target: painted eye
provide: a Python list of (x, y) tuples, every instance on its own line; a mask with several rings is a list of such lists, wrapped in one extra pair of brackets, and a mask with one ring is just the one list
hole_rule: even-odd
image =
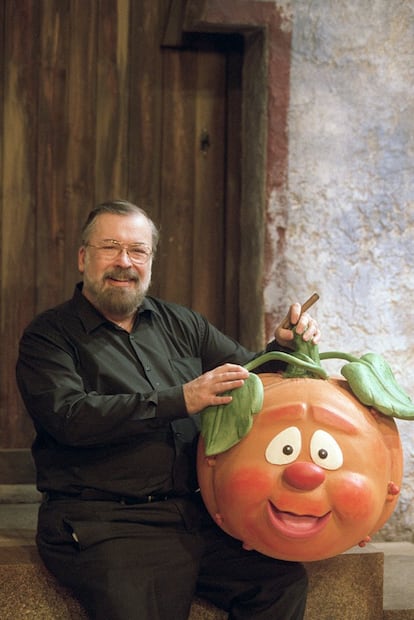
[(301, 433), (297, 427), (289, 427), (281, 432), (273, 438), (266, 448), (265, 455), (266, 460), (272, 464), (281, 465), (288, 464), (296, 460), (301, 450), (302, 441), (301, 440)]
[(335, 470), (341, 467), (343, 463), (343, 454), (341, 449), (337, 442), (332, 435), (323, 430), (318, 430), (313, 435), (311, 440), (310, 449), (311, 457), (314, 463), (325, 469), (331, 470)]

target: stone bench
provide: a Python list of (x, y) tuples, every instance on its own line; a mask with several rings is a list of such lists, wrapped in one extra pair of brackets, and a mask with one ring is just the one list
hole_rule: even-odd
[[(34, 532), (40, 495), (34, 486), (35, 470), (29, 449), (2, 449), (0, 455), (0, 620), (83, 620), (85, 615), (77, 602), (46, 570), (38, 557), (34, 542)], [(310, 585), (305, 620), (414, 620), (414, 595), (411, 584), (411, 576), (414, 572), (414, 545), (407, 544), (407, 549), (400, 549), (401, 543), (375, 543), (363, 549), (355, 548), (346, 553), (328, 560), (306, 564)], [(193, 604), (189, 620), (226, 620), (227, 614), (203, 601), (197, 600)], [(385, 557), (385, 610), (383, 613), (384, 581), (384, 553)]]
[[(310, 587), (305, 620), (383, 620), (383, 588), (384, 554), (380, 552), (361, 550), (357, 549), (327, 560), (305, 564), (309, 577)], [(59, 585), (42, 564), (32, 540), (32, 532), (2, 532), (0, 538), (0, 600), (2, 620), (86, 620), (86, 616), (78, 603), (65, 588)], [(204, 601), (195, 600), (192, 607), (189, 620), (226, 620), (227, 614)], [(407, 616), (398, 616), (401, 620), (405, 620)]]

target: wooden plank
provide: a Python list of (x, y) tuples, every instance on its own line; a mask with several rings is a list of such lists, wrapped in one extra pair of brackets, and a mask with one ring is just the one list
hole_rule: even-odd
[(195, 136), (193, 157), (195, 162), (194, 181), (194, 213), (192, 259), (192, 307), (207, 316), (211, 322), (221, 329), (224, 329), (224, 239), (225, 205), (224, 179), (225, 165), (226, 109), (226, 54), (208, 51), (196, 53), (195, 118)]
[[(0, 179), (3, 179), (3, 151), (2, 144), (4, 112), (4, 104), (5, 68), (5, 57), (6, 53), (5, 42), (5, 28), (1, 26), (0, 31)], [(0, 187), (0, 240), (2, 236), (3, 201), (3, 192)], [(1, 0), (0, 3), (0, 24), (5, 24), (5, 0)], [(0, 262), (1, 260), (1, 254), (0, 256)]]
[(4, 96), (3, 105), (4, 121), (2, 137), (3, 158), (2, 167), (2, 199), (3, 203), (1, 249), (1, 322), (2, 362), (0, 369), (1, 402), (0, 407), (0, 447), (9, 447), (11, 440), (15, 448), (24, 445), (31, 432), (31, 424), (27, 416), (23, 415), (15, 383), (14, 369), (17, 355), (17, 343), (23, 328), (33, 315), (36, 294), (35, 239), (35, 222), (34, 213), (36, 192), (37, 108), (38, 48), (38, 11), (31, 0), (21, 0), (17, 9), (14, 3), (6, 3), (2, 26), (4, 33)]
[(225, 263), (225, 275), (223, 312), (224, 316), (224, 332), (237, 340), (241, 339), (240, 326), (240, 308), (247, 305), (247, 300), (240, 299), (240, 255), (241, 251), (240, 232), (241, 180), (242, 148), (241, 134), (242, 122), (241, 116), (242, 98), (242, 69), (243, 55), (241, 49), (231, 49), (227, 57), (227, 80), (226, 93), (227, 97), (226, 152), (225, 191), (225, 239), (224, 243)]
[(62, 281), (62, 299), (70, 296), (73, 290), (74, 282), (78, 277), (76, 255), (79, 244), (80, 230), (86, 216), (95, 203), (95, 168), (96, 84), (97, 34), (97, 15), (99, 6), (98, 2), (85, 2), (81, 0), (70, 0), (70, 40), (68, 64), (68, 79), (66, 104), (69, 131), (67, 144), (66, 191), (61, 213), (64, 222), (65, 238), (65, 251), (67, 262)]
[(170, 0), (170, 4), (166, 24), (162, 41), (163, 45), (169, 47), (177, 47), (182, 45), (183, 41), (183, 25), (186, 9), (187, 0)]
[(192, 306), (192, 279), (193, 267), (192, 262), (195, 164), (194, 159), (195, 105), (196, 71), (196, 54), (190, 51), (163, 50), (164, 70), (162, 133), (163, 137), (161, 167), (162, 171), (161, 188), (161, 228), (164, 232), (157, 262), (155, 277), (160, 273), (159, 286), (159, 294), (168, 300), (181, 303), (188, 306)]
[[(129, 135), (128, 156), (128, 198), (146, 209), (157, 224), (161, 226), (161, 202), (160, 195), (161, 173), (162, 100), (163, 66), (162, 60), (161, 43), (169, 7), (169, 0), (143, 0), (139, 2), (132, 2), (130, 14), (130, 32), (131, 48), (129, 61), (130, 75)], [(152, 294), (162, 296), (161, 282), (165, 279), (161, 275), (160, 250), (155, 258), (151, 290)], [(164, 243), (164, 235), (162, 234), (160, 248)]]
[[(265, 223), (264, 219), (266, 159), (265, 151), (266, 141), (266, 116), (267, 109), (263, 102), (267, 88), (266, 75), (266, 40), (262, 32), (246, 38), (244, 56), (243, 78), (244, 100), (242, 125), (243, 129), (243, 148), (242, 199), (240, 217), (240, 240), (241, 246), (239, 270), (240, 274), (240, 338), (242, 343), (252, 350), (260, 350), (264, 345), (264, 319), (263, 296), (264, 268), (264, 244)], [(251, 302), (246, 306), (246, 300)]]
[(99, 11), (96, 107), (96, 178), (95, 199), (97, 203), (113, 198), (123, 198), (127, 197), (128, 167), (128, 137), (129, 85), (128, 67), (129, 55), (129, 20), (130, 0), (99, 0)]
[(63, 199), (65, 194), (67, 149), (69, 131), (66, 106), (68, 69), (69, 37), (69, 0), (52, 0), (41, 4), (40, 51), (40, 67), (38, 79), (38, 161), (38, 185), (36, 211), (36, 238), (37, 244), (36, 261), (37, 311), (50, 307), (61, 301), (63, 296), (62, 277), (68, 264), (65, 245), (66, 232)]
[[(5, 94), (5, 84), (6, 80), (5, 71), (6, 45), (6, 38), (5, 40), (6, 29), (2, 26), (0, 29), (0, 177), (1, 181), (0, 196), (0, 239), (3, 243), (3, 220), (6, 216), (5, 213), (4, 186), (5, 178), (3, 165), (4, 139)], [(6, 368), (0, 368), (0, 394), (5, 394), (5, 398), (0, 400), (0, 445), (6, 446), (8, 443), (6, 419), (6, 415), (8, 404), (5, 392), (5, 387), (7, 383), (8, 372)], [(6, 308), (5, 300), (7, 296), (3, 283), (3, 277), (0, 281), (0, 326), (2, 342), (7, 323)], [(0, 23), (5, 25), (5, 2), (0, 2)], [(0, 273), (3, 274), (3, 251), (0, 247)], [(6, 354), (8, 354), (7, 350), (3, 349)]]
[(169, 7), (169, 0), (141, 0), (131, 2), (130, 27), (131, 52), (130, 57), (130, 104), (128, 162), (128, 193), (129, 199), (147, 209), (156, 221), (160, 222), (160, 179), (161, 173), (162, 95), (163, 65), (162, 66), (161, 43)]

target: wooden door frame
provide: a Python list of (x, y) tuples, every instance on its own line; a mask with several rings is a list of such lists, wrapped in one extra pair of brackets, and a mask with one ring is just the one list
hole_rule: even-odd
[(287, 207), (286, 200), (288, 149), (287, 136), (287, 119), (289, 95), (291, 33), (274, 3), (240, 0), (170, 0), (170, 9), (164, 37), (164, 44), (182, 44), (187, 33), (238, 33), (244, 36), (241, 139), (242, 147), (239, 290), (239, 340), (254, 351), (260, 349), (271, 332), (269, 325), (271, 317), (266, 316), (264, 290), (274, 268), (283, 270), (285, 258), (279, 243), (275, 245), (273, 238), (275, 226), (278, 238), (283, 242), (285, 229), (273, 221), (275, 209), (283, 223), (287, 220)]
[[(240, 131), (241, 151), (240, 197), (239, 248), (240, 263), (236, 267), (238, 272), (237, 303), (239, 309), (237, 339), (247, 347), (256, 350), (263, 346), (264, 324), (263, 289), (264, 206), (265, 174), (265, 99), (263, 95), (266, 91), (265, 35), (262, 29), (255, 28), (251, 31), (245, 32), (237, 27), (218, 28), (217, 24), (205, 23), (199, 12), (203, 12), (205, 3), (193, 3), (186, 0), (171, 0), (168, 20), (162, 45), (169, 47), (185, 47), (188, 43), (188, 38), (192, 33), (229, 34), (242, 34), (244, 39), (242, 78), (242, 114)], [(230, 294), (234, 295), (234, 287)]]

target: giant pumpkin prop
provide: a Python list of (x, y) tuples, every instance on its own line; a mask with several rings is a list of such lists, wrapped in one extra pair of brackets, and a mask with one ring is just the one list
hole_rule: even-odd
[[(229, 405), (208, 408), (202, 414), (202, 432), (198, 449), (198, 472), (201, 494), (211, 516), (224, 531), (243, 542), (245, 549), (253, 549), (271, 557), (294, 561), (314, 561), (334, 556), (358, 544), (362, 547), (391, 515), (397, 503), (402, 476), (403, 458), (398, 430), (393, 417), (410, 418), (414, 416), (414, 404), (397, 384), (389, 367), (380, 355), (368, 354), (359, 359), (339, 352), (320, 354), (316, 345), (305, 343), (300, 336), (295, 335), (296, 353), (268, 353), (247, 365), (250, 371), (273, 359), (287, 361), (286, 373), (250, 374), (244, 386), (232, 393), (233, 399)], [(344, 378), (330, 378), (320, 364), (320, 359), (341, 358), (349, 362), (340, 370)]]

